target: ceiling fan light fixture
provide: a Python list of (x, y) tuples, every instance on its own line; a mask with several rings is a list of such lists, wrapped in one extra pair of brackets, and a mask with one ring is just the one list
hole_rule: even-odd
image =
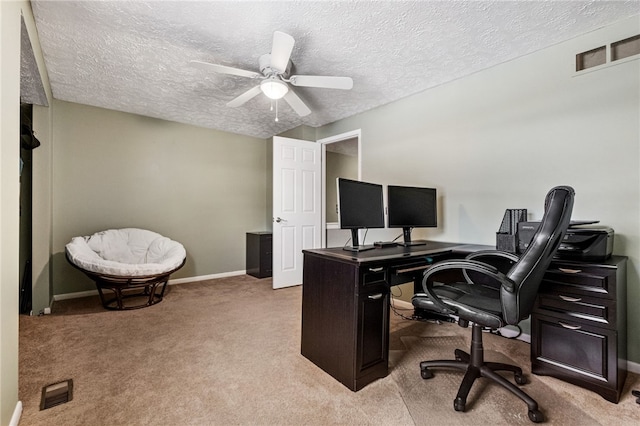
[(306, 75), (290, 75), (292, 67), (291, 55), (295, 41), (291, 36), (279, 31), (274, 31), (271, 53), (260, 55), (258, 62), (260, 73), (233, 67), (194, 60), (190, 61), (191, 65), (218, 73), (262, 80), (259, 84), (252, 87), (227, 103), (228, 107), (235, 108), (243, 105), (261, 92), (272, 101), (271, 105), (272, 109), (275, 104), (277, 122), (277, 100), (282, 99), (301, 117), (308, 116), (312, 112), (308, 107), (297, 95), (294, 86), (348, 90), (353, 87), (353, 80), (349, 77)]
[(265, 80), (260, 84), (260, 88), (265, 95), (269, 98), (273, 100), (280, 99), (285, 96), (289, 89), (287, 85), (283, 82), (279, 80), (270, 78), (270, 79)]

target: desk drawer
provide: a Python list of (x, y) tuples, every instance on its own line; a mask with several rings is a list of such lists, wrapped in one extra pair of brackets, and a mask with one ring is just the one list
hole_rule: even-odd
[(376, 285), (387, 282), (387, 276), (388, 272), (386, 267), (382, 266), (368, 266), (363, 269), (360, 282), (363, 287), (367, 287), (372, 285)]
[(359, 340), (356, 361), (356, 375), (366, 375), (368, 370), (375, 369), (382, 365), (387, 370), (388, 352), (389, 290), (386, 285), (370, 286), (358, 296), (358, 328), (357, 335)]
[(593, 324), (607, 328), (615, 328), (616, 314), (615, 309), (616, 305), (615, 301), (610, 299), (585, 296), (559, 292), (539, 293), (534, 312), (538, 313), (557, 316), (559, 318), (571, 321), (579, 320), (592, 322)]
[(425, 260), (418, 261), (390, 267), (389, 275), (390, 285), (398, 285), (410, 282), (414, 282), (418, 277), (420, 280), (424, 273), (430, 266), (433, 262)]
[(552, 316), (534, 315), (532, 319), (532, 336), (536, 336), (532, 343), (532, 358), (534, 374), (539, 374), (538, 367), (549, 366), (560, 371), (566, 370), (565, 375), (569, 372), (575, 377), (579, 377), (583, 380), (594, 382), (600, 385), (617, 380), (617, 358), (616, 354), (617, 336), (617, 331), (573, 323), (568, 323)]
[(540, 292), (546, 292), (552, 289), (576, 295), (604, 297), (615, 299), (615, 284), (616, 270), (612, 268), (607, 268), (594, 266), (584, 265), (553, 263), (545, 274), (542, 282)]

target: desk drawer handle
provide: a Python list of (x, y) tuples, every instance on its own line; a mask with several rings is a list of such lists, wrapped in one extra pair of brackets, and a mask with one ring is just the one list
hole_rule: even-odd
[(378, 267), (376, 268), (369, 268), (369, 271), (372, 272), (381, 272), (385, 269), (382, 267)]
[(564, 328), (572, 330), (577, 330), (581, 329), (581, 326), (577, 325), (572, 325), (566, 324), (560, 321), (557, 322)]
[(558, 268), (559, 270), (560, 271), (566, 273), (574, 274), (582, 272), (582, 270), (578, 269), (559, 268)]
[(563, 301), (572, 302), (579, 302), (583, 299), (579, 298), (577, 298), (560, 295), (559, 296)]
[(431, 266), (429, 265), (423, 265), (425, 266), (420, 266), (403, 269), (399, 269), (395, 271), (397, 275), (398, 274), (402, 274), (404, 273), (418, 271), (427, 269)]
[(368, 299), (374, 300), (378, 300), (382, 299), (383, 295), (383, 293), (379, 293), (379, 294), (370, 295), (369, 294)]

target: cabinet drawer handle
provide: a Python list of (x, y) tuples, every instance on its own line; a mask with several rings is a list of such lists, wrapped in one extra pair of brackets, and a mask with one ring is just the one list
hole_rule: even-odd
[(559, 268), (558, 268), (560, 272), (569, 273), (573, 274), (582, 272), (582, 270), (578, 269)]
[(565, 301), (570, 302), (579, 302), (583, 299), (579, 298), (577, 298), (560, 295), (559, 296), (560, 298)]
[(382, 267), (378, 267), (376, 268), (369, 268), (369, 271), (372, 272), (381, 272), (385, 269)]
[(369, 294), (368, 299), (374, 300), (378, 300), (382, 298), (383, 297), (383, 293), (379, 293), (379, 294), (370, 295)]
[(564, 328), (572, 330), (577, 330), (581, 329), (581, 326), (577, 325), (572, 325), (566, 324), (560, 321), (557, 322)]

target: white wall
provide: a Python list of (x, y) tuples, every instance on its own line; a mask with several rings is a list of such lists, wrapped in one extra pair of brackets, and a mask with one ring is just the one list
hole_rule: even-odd
[(441, 203), (438, 229), (414, 230), (417, 238), (493, 245), (505, 208), (527, 208), (533, 220), (542, 216), (544, 195), (552, 186), (563, 184), (572, 185), (576, 191), (573, 219), (596, 219), (616, 232), (614, 253), (628, 256), (629, 360), (640, 362), (640, 312), (635, 301), (640, 300), (639, 268), (640, 264), (640, 59), (630, 60), (575, 76), (575, 54), (640, 33), (640, 19), (635, 17), (575, 39), (370, 111), (317, 129), (319, 139), (354, 129), (362, 129), (362, 179), (378, 183), (432, 186), (438, 189)]
[(326, 213), (325, 211), (326, 222), (338, 222), (338, 215), (336, 210), (337, 200), (337, 192), (336, 179), (340, 177), (342, 178), (358, 180), (358, 157), (334, 152), (326, 152), (325, 173), (325, 183)]
[(18, 326), (19, 274), (18, 268), (19, 218), (19, 157), (20, 58), (21, 10), (24, 2), (0, 2), (0, 116), (2, 120), (0, 124), (0, 424), (7, 425), (11, 420), (18, 405)]

